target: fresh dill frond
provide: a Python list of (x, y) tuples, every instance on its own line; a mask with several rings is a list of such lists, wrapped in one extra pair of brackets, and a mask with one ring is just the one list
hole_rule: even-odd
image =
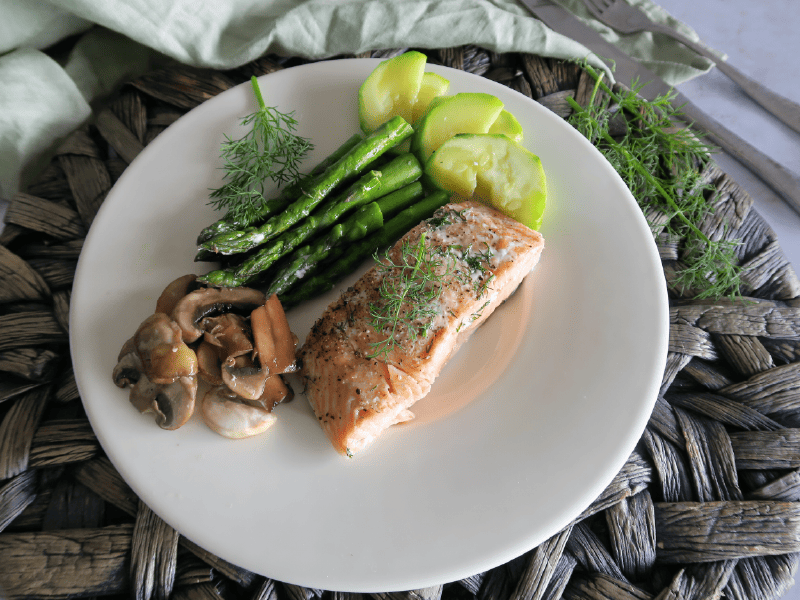
[(294, 181), (300, 176), (299, 165), (313, 145), (309, 140), (296, 134), (297, 123), (293, 112), (285, 113), (266, 105), (256, 78), (252, 77), (251, 82), (259, 109), (241, 120), (241, 126), (249, 128), (243, 137), (234, 139), (226, 135), (221, 147), (224, 173), (222, 186), (211, 191), (209, 203), (219, 210), (226, 210), (231, 217), (248, 224), (258, 219), (259, 210), (265, 203), (264, 193), (265, 185), (268, 180), (281, 184)]
[(372, 327), (386, 337), (382, 340), (373, 344), (374, 351), (370, 358), (386, 356), (400, 343), (398, 338), (405, 335), (413, 339), (427, 336), (432, 320), (439, 312), (439, 302), (445, 282), (452, 274), (451, 256), (445, 252), (438, 252), (429, 247), (424, 231), (416, 243), (403, 240), (398, 261), (393, 261), (388, 252), (381, 258), (376, 257), (377, 267), (382, 276), (380, 289), (381, 303), (370, 303), (369, 308)]
[[(379, 292), (381, 299), (379, 303), (370, 303), (369, 308), (372, 328), (385, 336), (381, 341), (372, 344), (374, 351), (369, 358), (385, 357), (406, 338), (415, 339), (427, 337), (433, 320), (441, 312), (440, 299), (444, 287), (449, 284), (456, 284), (474, 292), (477, 299), (482, 297), (495, 277), (491, 269), (491, 259), (494, 254), (487, 243), (485, 249), (476, 250), (471, 243), (469, 246), (429, 244), (424, 231), (416, 243), (403, 239), (397, 261), (393, 260), (388, 250), (381, 259), (376, 256), (377, 268), (382, 277)], [(476, 312), (470, 322), (476, 320), (491, 302), (487, 300)], [(464, 217), (455, 211), (451, 216)], [(450, 316), (456, 315), (449, 309)]]
[[(736, 261), (737, 240), (712, 240), (700, 230), (700, 225), (715, 209), (706, 197), (713, 186), (702, 178), (701, 169), (709, 162), (711, 148), (689, 129), (674, 124), (678, 109), (673, 106), (674, 94), (667, 94), (650, 101), (643, 99), (637, 92), (642, 88), (635, 83), (632, 89), (617, 94), (603, 83), (601, 75), (584, 63), (583, 67), (596, 81), (588, 107), (582, 107), (570, 97), (566, 98), (575, 111), (568, 121), (601, 152), (624, 181), (644, 212), (655, 211), (664, 215), (650, 226), (654, 236), (666, 235), (668, 240), (681, 242), (680, 264), (671, 283), (681, 293), (692, 293), (698, 298), (739, 297), (742, 271)], [(610, 134), (610, 123), (614, 114), (625, 115), (627, 127), (624, 134), (615, 138)], [(599, 88), (605, 92), (605, 100), (595, 102)]]
[(457, 245), (451, 245), (446, 248), (446, 252), (453, 253), (455, 257), (460, 259), (465, 268), (457, 268), (454, 273), (454, 277), (464, 285), (472, 287), (479, 299), (485, 292), (491, 282), (495, 279), (495, 275), (491, 271), (491, 260), (494, 254), (489, 244), (484, 242), (485, 250), (475, 250), (472, 243), (465, 247)]
[(438, 211), (426, 221), (430, 227), (434, 229), (446, 226), (459, 221), (466, 221), (466, 217), (464, 215), (465, 209), (458, 211), (454, 209), (449, 209), (445, 211), (441, 210)]

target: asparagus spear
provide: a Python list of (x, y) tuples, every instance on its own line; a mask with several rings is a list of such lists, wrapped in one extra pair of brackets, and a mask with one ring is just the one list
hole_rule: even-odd
[(239, 241), (245, 248), (253, 248), (275, 237), (310, 214), (313, 209), (338, 185), (345, 180), (358, 174), (370, 163), (387, 150), (397, 145), (410, 136), (414, 129), (400, 116), (391, 119), (356, 145), (341, 158), (314, 179), (303, 191), (302, 195), (283, 210), (259, 226), (222, 234), (204, 242), (199, 246), (217, 252), (219, 248), (234, 248)]
[(351, 211), (413, 182), (419, 178), (422, 172), (418, 160), (412, 155), (407, 153), (399, 156), (383, 167), (382, 171), (369, 171), (343, 193), (329, 200), (297, 225), (278, 236), (234, 268), (215, 270), (198, 278), (199, 281), (213, 285), (230, 287), (240, 285), (237, 282), (263, 272), (276, 261), (298, 247), (312, 236), (320, 233), (329, 228)]
[(422, 220), (430, 217), (440, 207), (449, 201), (450, 195), (443, 191), (437, 191), (402, 211), (390, 220), (379, 230), (346, 249), (339, 248), (339, 252), (328, 258), (332, 261), (318, 266), (317, 270), (324, 271), (308, 279), (298, 287), (289, 293), (279, 294), (282, 305), (288, 308), (315, 297), (332, 289), (338, 281), (350, 274), (367, 258), (382, 248), (389, 246)]
[[(286, 207), (302, 193), (303, 187), (341, 158), (363, 139), (362, 134), (355, 134), (337, 149), (316, 166), (306, 175), (294, 183), (284, 188), (278, 196), (265, 201), (259, 215), (259, 221), (265, 219)], [(198, 245), (218, 235), (247, 227), (253, 223), (237, 220), (230, 212), (222, 218), (203, 229), (196, 240)], [(197, 256), (203, 256), (202, 260), (208, 260), (208, 254), (201, 252)]]
[[(296, 285), (305, 278), (316, 272), (321, 262), (326, 259), (340, 255), (351, 250), (349, 246), (339, 246), (335, 248), (323, 248), (314, 243), (300, 247), (293, 251), (281, 264), (277, 272), (271, 278), (271, 284), (267, 290), (268, 294), (283, 294)], [(422, 185), (417, 181), (381, 198), (376, 202), (385, 220), (417, 201), (423, 194)]]
[[(360, 240), (369, 234), (383, 227), (383, 217), (377, 202), (372, 202), (360, 208), (346, 220), (336, 224), (323, 236), (312, 243), (307, 247), (312, 249), (308, 254), (309, 260), (318, 260), (335, 247)], [(247, 275), (238, 275), (234, 272), (220, 271), (226, 274), (226, 283), (220, 284), (229, 287), (234, 287), (253, 284), (263, 276), (263, 271), (257, 270)]]
[(419, 181), (415, 181), (401, 188), (378, 199), (377, 202), (381, 210), (385, 220), (394, 217), (399, 211), (404, 209), (422, 198), (425, 194), (423, 184)]

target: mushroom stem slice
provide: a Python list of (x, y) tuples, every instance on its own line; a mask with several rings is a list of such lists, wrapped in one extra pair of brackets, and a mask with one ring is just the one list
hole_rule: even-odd
[(276, 422), (276, 416), (266, 409), (244, 403), (225, 386), (219, 386), (208, 391), (202, 400), (201, 411), (203, 419), (208, 427), (222, 436), (233, 439), (240, 439), (253, 436), (262, 433)]
[(156, 423), (163, 429), (174, 430), (185, 424), (194, 412), (197, 388), (197, 376), (183, 377), (169, 384), (161, 385), (152, 382), (143, 374), (131, 389), (130, 396), (130, 402), (142, 413), (153, 411), (156, 416)]
[(269, 371), (251, 364), (242, 366), (237, 365), (237, 357), (228, 357), (222, 366), (221, 373), (222, 379), (225, 384), (232, 392), (241, 397), (248, 400), (256, 400), (263, 395), (266, 381), (269, 376)]
[(288, 386), (280, 375), (271, 375), (266, 379), (263, 394), (256, 400), (248, 400), (247, 403), (256, 406), (258, 406), (270, 411), (281, 402), (286, 401), (290, 401), (294, 395), (292, 388)]
[(221, 363), (217, 347), (204, 339), (199, 345), (196, 351), (196, 355), (198, 360), (198, 374), (201, 379), (211, 385), (215, 386), (223, 384), (221, 373)]
[(134, 385), (140, 378), (144, 370), (143, 364), (137, 352), (131, 337), (124, 345), (118, 357), (118, 362), (113, 371), (112, 377), (114, 382), (118, 387), (123, 388)]
[(196, 395), (198, 384), (196, 375), (191, 377), (180, 377), (177, 381), (161, 387), (161, 391), (156, 397), (154, 409), (156, 413), (156, 422), (161, 428), (172, 430), (177, 429), (187, 422), (194, 412)]
[(261, 366), (272, 374), (290, 373), (296, 370), (295, 347), (295, 338), (290, 330), (283, 308), (277, 296), (273, 294), (264, 304), (251, 312), (251, 325), (254, 343), (256, 348)]

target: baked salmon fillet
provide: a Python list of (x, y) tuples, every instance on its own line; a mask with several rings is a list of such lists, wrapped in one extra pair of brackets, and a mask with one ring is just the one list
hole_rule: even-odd
[(545, 244), (541, 234), (484, 205), (469, 201), (447, 204), (400, 239), (381, 260), (325, 310), (298, 352), (306, 394), (319, 422), (337, 451), (349, 457), (366, 448), (386, 427), (415, 418), (409, 408), (428, 393), (439, 372), (471, 333), (513, 292), (538, 261)]

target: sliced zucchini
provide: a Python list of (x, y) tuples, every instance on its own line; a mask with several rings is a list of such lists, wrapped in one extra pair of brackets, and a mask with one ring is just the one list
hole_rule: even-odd
[(412, 112), (413, 124), (417, 122), (426, 112), (431, 102), (436, 98), (444, 96), (449, 89), (450, 81), (441, 76), (432, 72), (425, 72), (423, 76), (422, 83)]
[(409, 123), (413, 122), (413, 111), (422, 83), (427, 57), (420, 52), (409, 51), (380, 63), (367, 78), (361, 86), (358, 94), (359, 120), (361, 128), (365, 133), (371, 133), (390, 118), (399, 115)]
[(424, 164), (442, 143), (457, 134), (464, 133), (487, 133), (504, 108), (502, 101), (492, 95), (483, 93), (461, 93), (450, 96), (437, 98), (417, 125), (412, 140), (412, 150)]
[(515, 141), (521, 143), (523, 140), (523, 130), (521, 125), (512, 113), (504, 109), (489, 129), (487, 133), (496, 134), (504, 134)]
[(533, 229), (540, 228), (546, 202), (546, 178), (540, 159), (517, 142), (502, 134), (458, 134), (443, 143), (429, 159), (425, 166), (425, 172), (435, 184), (445, 190), (483, 202)]

